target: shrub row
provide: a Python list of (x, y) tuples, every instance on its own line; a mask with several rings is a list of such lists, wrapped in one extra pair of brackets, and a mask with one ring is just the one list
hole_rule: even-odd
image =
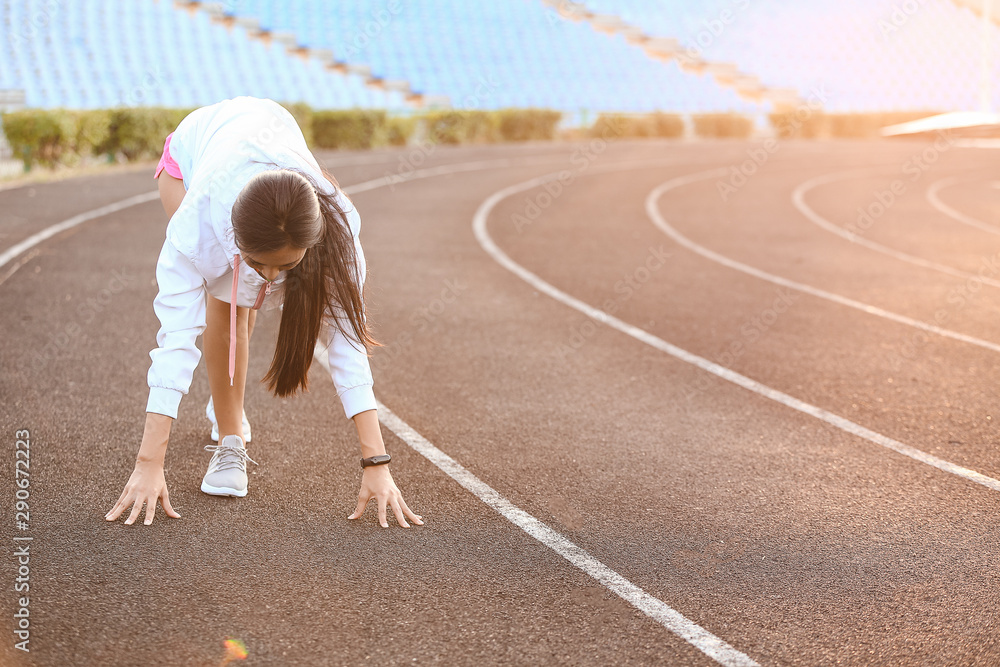
[(313, 111), (311, 125), (313, 138), (312, 145), (318, 148), (333, 149), (366, 149), (390, 145), (405, 145), (412, 132), (414, 121), (410, 118), (402, 118), (390, 117), (384, 110), (359, 110)]
[[(684, 136), (685, 131), (684, 120), (680, 115), (657, 112), (646, 114), (624, 114), (608, 113), (600, 114), (597, 120), (589, 129), (592, 136), (629, 138), (634, 137), (654, 137), (677, 138)], [(704, 138), (749, 138), (753, 132), (753, 121), (750, 117), (729, 113), (693, 114), (691, 118), (695, 135)]]
[(312, 114), (312, 130), (316, 147), (328, 149), (359, 149), (405, 145), (414, 137), (429, 143), (453, 144), (515, 142), (534, 140), (550, 140), (555, 138), (556, 126), (561, 118), (561, 112), (544, 109), (502, 109), (495, 111), (461, 110), (438, 110), (407, 117), (390, 116), (383, 111), (362, 110), (317, 111)]
[[(440, 110), (407, 117), (389, 116), (385, 111), (353, 109), (349, 110), (317, 111), (302, 103), (285, 103), (286, 107), (299, 125), (310, 147), (329, 149), (361, 149), (404, 145), (417, 136), (426, 142), (449, 144), (510, 142), (554, 139), (561, 112), (544, 109), (504, 109), (496, 111)], [(58, 165), (75, 166), (87, 157), (106, 156), (109, 161), (132, 161), (159, 157), (166, 137), (192, 109), (145, 107), (121, 107), (100, 110), (30, 109), (2, 114), (3, 131), (15, 154), (23, 160), (26, 170), (36, 164), (52, 168)]]
[(589, 131), (592, 136), (605, 138), (618, 137), (623, 138), (646, 137), (658, 137), (677, 138), (684, 135), (684, 122), (680, 115), (659, 113), (643, 114), (644, 115), (604, 113), (600, 115)]
[(796, 112), (772, 113), (769, 118), (779, 138), (802, 138), (807, 139), (820, 138), (871, 138), (880, 137), (881, 128), (934, 115), (937, 112), (887, 112), (834, 114), (808, 110), (803, 108)]
[[(446, 144), (492, 143), (555, 139), (561, 112), (546, 109), (456, 110), (436, 110), (410, 116), (392, 116), (381, 110), (314, 110), (304, 103), (285, 103), (311, 147), (326, 149), (362, 149), (404, 145), (415, 140), (427, 143)], [(76, 165), (89, 156), (106, 156), (109, 161), (132, 161), (159, 157), (164, 139), (192, 109), (145, 107), (121, 107), (100, 110), (30, 109), (2, 114), (2, 128), (15, 154), (23, 160), (26, 170), (37, 163), (50, 168), (60, 165)], [(882, 127), (923, 117), (930, 112), (831, 114), (809, 110), (770, 114), (770, 121), (780, 138), (858, 138), (877, 137)], [(608, 138), (657, 137), (678, 138), (686, 133), (681, 115), (657, 112), (649, 114), (601, 114), (585, 135)], [(692, 115), (691, 120), (697, 137), (749, 139), (753, 132), (752, 118), (732, 113)]]
[(2, 115), (3, 129), (14, 154), (22, 159), (27, 169), (36, 164), (52, 168), (58, 165), (78, 165), (85, 157), (107, 155), (109, 159), (130, 161), (158, 157), (162, 151), (164, 139), (191, 110), (146, 107), (87, 110), (70, 110), (60, 109), (46, 110), (32, 109), (9, 112)]

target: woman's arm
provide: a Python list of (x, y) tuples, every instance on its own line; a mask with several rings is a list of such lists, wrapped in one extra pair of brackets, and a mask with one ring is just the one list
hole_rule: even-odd
[(132, 524), (146, 504), (145, 525), (152, 522), (157, 502), (161, 502), (168, 517), (181, 518), (171, 507), (164, 474), (164, 462), (172, 423), (177, 414), (179, 402), (190, 386), (192, 375), (201, 355), (194, 340), (205, 330), (205, 298), (202, 277), (186, 257), (166, 239), (157, 262), (156, 275), (159, 291), (154, 302), (154, 310), (161, 323), (157, 336), (157, 348), (150, 352), (152, 362), (147, 375), (149, 388), (143, 437), (132, 474), (118, 500), (105, 517), (109, 521), (115, 520), (132, 505), (132, 510), (125, 523)]
[(154, 464), (163, 467), (173, 419), (165, 415), (151, 412), (147, 412), (142, 442), (136, 460), (137, 464)]
[(157, 503), (161, 502), (167, 515), (177, 519), (182, 517), (171, 506), (164, 474), (164, 460), (173, 418), (153, 412), (147, 412), (144, 432), (142, 441), (133, 472), (117, 502), (105, 516), (106, 521), (114, 521), (132, 505), (132, 510), (125, 523), (130, 525), (137, 519), (144, 503), (146, 507), (144, 524), (148, 525), (152, 522)]
[(361, 458), (367, 458), (386, 453), (377, 415), (377, 410), (366, 410), (357, 414), (352, 418), (357, 429), (361, 448)]
[[(388, 469), (388, 464), (364, 467), (362, 475), (362, 482), (356, 509), (347, 519), (354, 519), (360, 517), (371, 498), (376, 499), (379, 524), (387, 529), (387, 505), (392, 508), (397, 523), (403, 527), (409, 527), (408, 519), (418, 525), (423, 525), (422, 517), (412, 512), (405, 502)], [(357, 413), (353, 418), (361, 445), (362, 459), (386, 453), (376, 410), (372, 409)]]

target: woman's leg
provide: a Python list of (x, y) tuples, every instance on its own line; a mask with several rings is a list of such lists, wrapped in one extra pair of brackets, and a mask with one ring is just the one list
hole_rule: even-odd
[(235, 376), (231, 387), (229, 383), (229, 368), (230, 305), (206, 293), (206, 328), (203, 334), (203, 347), (220, 439), (228, 435), (243, 435), (242, 419), (248, 359), (249, 336), (257, 313), (250, 308), (237, 307), (236, 331), (237, 335)]
[[(232, 388), (229, 384), (228, 366), (230, 319), (230, 305), (206, 293), (206, 327), (203, 337), (204, 354), (209, 375), (210, 388), (221, 437), (234, 434), (242, 436), (242, 417), (248, 359), (248, 344), (255, 322), (257, 311), (247, 308), (237, 307), (237, 339), (236, 370)], [(157, 178), (161, 201), (167, 216), (172, 217), (186, 193), (182, 180), (172, 177), (164, 169)]]

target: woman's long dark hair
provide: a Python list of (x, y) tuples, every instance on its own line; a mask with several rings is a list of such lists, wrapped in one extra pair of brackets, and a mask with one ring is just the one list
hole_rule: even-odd
[[(327, 317), (351, 343), (363, 345), (368, 357), (372, 347), (382, 345), (372, 337), (365, 318), (362, 286), (365, 278), (360, 271), (352, 233), (346, 216), (333, 193), (328, 193), (306, 172), (293, 168), (281, 168), (256, 174), (242, 190), (232, 208), (234, 238), (241, 251), (252, 254), (290, 247), (307, 249), (300, 263), (286, 273), (284, 300), (276, 349), (268, 372), (262, 380), (274, 395), (281, 397), (308, 390), (308, 372), (312, 362), (315, 345)], [(339, 193), (339, 184), (326, 170), (322, 169), (323, 176)]]

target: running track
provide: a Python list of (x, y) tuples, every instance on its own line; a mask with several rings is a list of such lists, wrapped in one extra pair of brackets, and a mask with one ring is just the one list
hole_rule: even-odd
[[(219, 665), (226, 636), (245, 641), (252, 665), (521, 664), (639, 665), (1000, 664), (997, 615), (1000, 539), (1000, 441), (994, 389), (1000, 376), (1000, 185), (994, 179), (994, 151), (915, 142), (784, 142), (749, 178), (729, 180), (755, 144), (624, 142), (318, 154), (360, 208), (370, 271), (366, 301), (380, 341), (373, 365), (394, 477), (425, 527), (380, 529), (370, 506), (362, 522), (349, 522), (360, 476), (355, 432), (319, 362), (309, 394), (279, 401), (249, 382), (246, 410), (254, 428), (250, 495), (242, 500), (208, 497), (197, 489), (208, 459), (207, 378), (200, 367), (172, 431), (166, 476), (180, 521), (158, 511), (152, 527), (103, 521), (127, 479), (142, 435), (149, 350), (156, 340), (154, 265), (167, 221), (157, 198), (99, 214), (35, 244), (33, 236), (69, 219), (156, 190), (149, 169), (0, 190), (0, 252), (8, 251), (0, 268), (5, 456), (0, 461), (0, 507), (9, 554), (4, 558), (0, 664)], [(14, 649), (16, 547), (30, 535), (30, 655)], [(30, 529), (14, 530), (15, 430), (31, 431)], [(264, 376), (277, 335), (277, 312), (263, 311), (252, 344), (250, 378)], [(722, 199), (720, 181), (738, 186)]]

